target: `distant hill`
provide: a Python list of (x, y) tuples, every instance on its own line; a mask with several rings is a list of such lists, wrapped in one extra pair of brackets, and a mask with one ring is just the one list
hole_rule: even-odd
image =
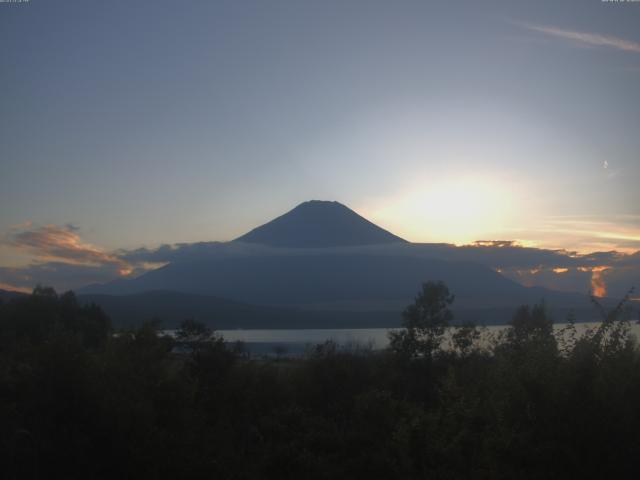
[(128, 294), (154, 290), (165, 290), (216, 296), (250, 303), (268, 305), (293, 305), (353, 300), (410, 300), (420, 287), (421, 283), (428, 280), (442, 280), (460, 297), (479, 295), (514, 295), (527, 289), (486, 267), (471, 263), (446, 262), (440, 260), (402, 256), (361, 254), (357, 252), (340, 254), (260, 255), (172, 263), (133, 279), (123, 279), (99, 286), (86, 287), (81, 293)]
[(423, 282), (430, 280), (445, 282), (456, 296), (456, 304), (462, 307), (483, 308), (509, 306), (537, 302), (544, 297), (551, 305), (578, 306), (588, 303), (586, 296), (521, 286), (487, 267), (469, 262), (449, 262), (433, 259), (402, 256), (356, 254), (317, 254), (249, 256), (173, 263), (130, 280), (121, 280), (104, 285), (83, 289), (81, 293), (120, 295), (156, 290), (164, 290), (219, 297), (250, 304), (310, 308), (364, 310), (399, 310), (411, 301)]
[(154, 318), (161, 320), (163, 328), (175, 328), (182, 319), (191, 318), (201, 321), (216, 329), (257, 328), (340, 328), (396, 326), (400, 324), (400, 312), (362, 312), (308, 311), (300, 309), (251, 305), (210, 296), (168, 291), (149, 291), (143, 293), (127, 295), (79, 295), (79, 300), (83, 303), (96, 303), (109, 315), (115, 327), (122, 328), (135, 326)]
[(309, 248), (382, 244), (405, 242), (405, 240), (379, 227), (338, 202), (314, 200), (302, 203), (287, 213), (253, 230), (233, 241), (239, 242), (254, 243), (277, 247)]
[[(321, 310), (250, 305), (209, 296), (167, 291), (150, 291), (145, 293), (126, 295), (80, 295), (78, 298), (81, 303), (96, 303), (109, 315), (115, 328), (124, 328), (135, 327), (150, 319), (160, 319), (162, 328), (176, 328), (182, 319), (192, 318), (205, 323), (215, 329), (294, 329), (317, 328), (369, 328), (396, 327), (400, 326), (403, 306), (398, 305), (398, 309), (358, 310)], [(512, 318), (514, 311), (513, 306), (500, 306), (483, 308), (475, 307), (466, 307), (453, 303), (454, 323), (462, 323), (472, 321), (480, 325), (487, 324), (505, 324)], [(581, 321), (596, 320), (593, 309), (585, 305), (577, 308), (555, 307), (550, 310), (557, 321), (562, 321), (571, 310)]]
[(11, 291), (0, 289), (0, 299), (3, 301), (8, 301), (17, 298), (27, 297), (25, 293), (15, 291)]

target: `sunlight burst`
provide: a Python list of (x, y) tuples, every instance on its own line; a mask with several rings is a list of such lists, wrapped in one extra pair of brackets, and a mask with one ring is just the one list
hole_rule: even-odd
[(447, 179), (416, 188), (392, 203), (374, 216), (384, 219), (387, 224), (398, 223), (396, 229), (410, 239), (461, 244), (470, 243), (479, 239), (492, 238), (504, 231), (515, 208), (515, 197), (507, 186), (493, 179), (477, 177)]

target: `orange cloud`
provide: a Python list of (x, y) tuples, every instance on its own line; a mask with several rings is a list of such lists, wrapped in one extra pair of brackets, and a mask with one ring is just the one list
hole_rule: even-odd
[(474, 242), (473, 241), (472, 245), (478, 247), (506, 248), (511, 247), (519, 247), (518, 242), (507, 240), (478, 240)]
[(592, 275), (591, 280), (591, 287), (593, 295), (597, 297), (605, 297), (607, 293), (607, 289), (606, 284), (603, 277), (603, 273), (611, 267), (605, 266), (597, 266), (591, 268)]
[(63, 227), (52, 225), (27, 230), (24, 230), (11, 234), (5, 243), (17, 249), (33, 255), (37, 261), (46, 262), (53, 261), (76, 265), (88, 265), (92, 266), (107, 265), (113, 265), (118, 266), (120, 275), (125, 276), (130, 274), (134, 270), (130, 264), (114, 254), (108, 253), (97, 247), (83, 241), (77, 232), (77, 228), (70, 225)]
[(6, 283), (0, 282), (0, 289), (10, 291), (15, 291), (23, 293), (31, 293), (33, 289), (26, 287), (22, 287), (13, 285)]
[(640, 216), (632, 215), (616, 214), (605, 218), (601, 216), (583, 215), (552, 216), (533, 222), (526, 231), (519, 232), (520, 235), (525, 235), (531, 240), (547, 249), (568, 249), (583, 255), (589, 254), (593, 252), (616, 251), (619, 255), (626, 254), (632, 254), (640, 250)]

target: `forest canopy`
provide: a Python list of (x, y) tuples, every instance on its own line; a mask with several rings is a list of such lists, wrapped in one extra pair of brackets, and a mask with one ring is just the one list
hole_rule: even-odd
[[(312, 348), (302, 357), (251, 358), (195, 319), (185, 320), (175, 338), (163, 335), (157, 322), (148, 322), (132, 330), (114, 331), (106, 315), (95, 305), (80, 305), (72, 292), (59, 295), (50, 288), (37, 287), (32, 295), (0, 304), (0, 463), (8, 478), (307, 478), (311, 479), (360, 478), (626, 478), (637, 471), (640, 443), (640, 352), (630, 332), (629, 312), (624, 301), (610, 312), (602, 311), (602, 324), (580, 336), (570, 320), (559, 334), (543, 304), (518, 308), (509, 327), (486, 343), (475, 325), (450, 326), (453, 296), (444, 284), (424, 284), (414, 303), (404, 311), (404, 329), (392, 337), (390, 348), (382, 352), (327, 343)], [(442, 340), (445, 330), (452, 330), (449, 343)]]

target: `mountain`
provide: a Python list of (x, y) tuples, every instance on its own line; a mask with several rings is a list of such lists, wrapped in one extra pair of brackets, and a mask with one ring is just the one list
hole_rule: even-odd
[(0, 289), (0, 300), (5, 301), (9, 301), (13, 299), (26, 297), (26, 294), (21, 292), (6, 290)]
[(497, 291), (511, 295), (524, 288), (486, 267), (471, 263), (447, 262), (435, 259), (422, 259), (403, 256), (362, 254), (357, 249), (349, 253), (318, 253), (284, 254), (257, 255), (172, 263), (131, 280), (122, 280), (105, 285), (98, 289), (93, 287), (94, 293), (117, 294), (137, 293), (153, 290), (167, 290), (217, 296), (243, 302), (266, 305), (300, 305), (353, 300), (366, 301), (397, 299), (410, 300), (424, 280), (444, 280), (458, 296), (487, 295)]
[(503, 323), (508, 320), (517, 306), (544, 301), (561, 319), (571, 308), (581, 320), (592, 320), (592, 309), (586, 295), (525, 287), (503, 276), (488, 266), (466, 261), (446, 260), (441, 250), (414, 249), (410, 243), (378, 227), (338, 202), (309, 201), (298, 206), (291, 211), (231, 242), (217, 246), (214, 254), (187, 256), (133, 279), (121, 279), (102, 285), (92, 285), (78, 291), (86, 298), (92, 298), (118, 319), (128, 320), (145, 316), (163, 316), (173, 323), (189, 315), (211, 323), (218, 328), (272, 328), (349, 326), (397, 326), (402, 311), (426, 281), (444, 281), (456, 298), (454, 309), (457, 320), (474, 320), (479, 323)]
[(163, 328), (176, 328), (182, 319), (193, 318), (203, 322), (217, 329), (234, 329), (241, 328), (250, 329), (271, 328), (340, 328), (396, 326), (400, 324), (400, 312), (356, 312), (324, 311), (310, 311), (293, 308), (285, 308), (251, 305), (211, 296), (193, 294), (171, 291), (148, 291), (143, 293), (124, 295), (78, 295), (79, 302), (86, 304), (94, 303), (100, 306), (110, 318), (116, 328), (124, 328), (133, 327), (153, 318), (161, 320)]
[[(86, 304), (94, 303), (100, 306), (110, 318), (115, 328), (128, 328), (138, 326), (143, 322), (154, 318), (161, 320), (163, 328), (176, 328), (182, 319), (194, 318), (218, 330), (225, 329), (248, 329), (355, 328), (369, 328), (398, 327), (401, 323), (402, 304), (393, 309), (356, 310), (288, 308), (246, 304), (211, 296), (169, 291), (148, 291), (143, 293), (123, 295), (78, 295), (79, 302)], [(513, 306), (498, 306), (481, 308), (463, 307), (456, 302), (453, 306), (455, 322), (473, 321), (479, 324), (506, 324), (514, 314)], [(559, 319), (565, 318), (570, 311), (583, 319), (591, 319), (594, 310), (586, 306), (576, 308), (556, 307), (551, 312)]]
[(118, 295), (163, 290), (219, 297), (250, 304), (332, 310), (392, 310), (398, 312), (411, 301), (423, 282), (443, 280), (455, 294), (457, 306), (479, 308), (509, 306), (536, 302), (545, 297), (551, 304), (579, 305), (587, 301), (585, 296), (524, 287), (485, 266), (467, 262), (450, 262), (434, 259), (405, 256), (363, 254), (357, 248), (348, 253), (309, 253), (257, 255), (172, 263), (131, 280), (121, 280), (80, 292)]
[(252, 230), (234, 241), (238, 242), (255, 243), (276, 247), (309, 248), (382, 244), (405, 242), (405, 240), (379, 227), (340, 203), (333, 201), (321, 201), (316, 200), (304, 202), (283, 215), (267, 223)]

